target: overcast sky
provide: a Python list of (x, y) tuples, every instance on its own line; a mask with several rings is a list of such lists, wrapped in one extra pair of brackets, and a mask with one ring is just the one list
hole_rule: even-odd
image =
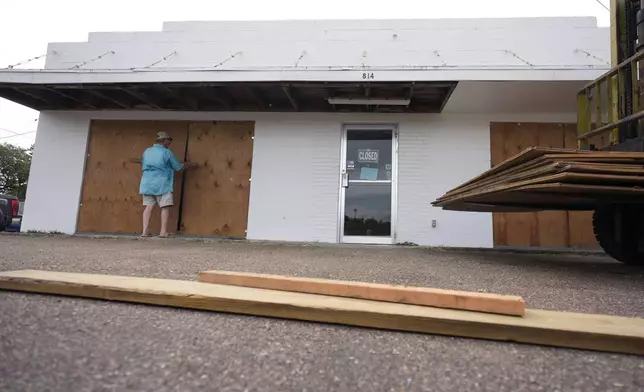
[[(595, 16), (601, 26), (609, 25), (609, 12), (594, 0), (375, 0), (332, 0), (316, 1), (294, 0), (236, 0), (232, 1), (202, 0), (165, 1), (161, 0), (120, 0), (100, 1), (78, 0), (26, 0), (18, 1), (0, 0), (0, 68), (46, 53), (47, 42), (64, 42), (85, 41), (89, 31), (159, 31), (163, 21), (220, 20), (339, 19), (428, 18), (460, 18), (571, 16)], [(34, 143), (38, 112), (0, 98), (0, 143), (7, 142), (26, 147)], [(43, 62), (34, 62), (19, 68), (39, 68), (43, 66)], [(22, 136), (15, 136), (15, 133), (33, 132)], [(609, 0), (602, 0), (603, 4), (609, 5)]]

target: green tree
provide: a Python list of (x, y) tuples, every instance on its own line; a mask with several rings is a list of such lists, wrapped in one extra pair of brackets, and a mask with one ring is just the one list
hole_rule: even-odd
[(33, 146), (28, 149), (21, 148), (7, 143), (0, 144), (0, 193), (12, 195), (17, 197), (21, 200), (25, 199)]

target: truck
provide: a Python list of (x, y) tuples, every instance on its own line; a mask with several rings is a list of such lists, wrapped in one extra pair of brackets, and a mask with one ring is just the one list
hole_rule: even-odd
[(19, 217), (19, 211), (20, 203), (18, 198), (10, 195), (0, 194), (0, 232), (4, 231), (12, 225), (14, 218)]

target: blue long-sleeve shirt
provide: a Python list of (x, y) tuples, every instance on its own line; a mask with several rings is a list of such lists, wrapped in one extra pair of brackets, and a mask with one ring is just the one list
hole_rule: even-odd
[(153, 146), (146, 149), (143, 154), (142, 161), (142, 176), (140, 186), (140, 194), (145, 195), (162, 195), (173, 191), (174, 185), (174, 172), (183, 169), (183, 166), (170, 150), (159, 144), (154, 144)]

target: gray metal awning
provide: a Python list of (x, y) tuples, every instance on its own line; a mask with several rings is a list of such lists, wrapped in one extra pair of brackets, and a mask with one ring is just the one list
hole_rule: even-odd
[(149, 82), (127, 83), (83, 83), (63, 84), (4, 82), (0, 83), (0, 97), (10, 100), (37, 110), (143, 110), (206, 111), (301, 112), (377, 112), (400, 113), (440, 113), (458, 82), (308, 82), (289, 82)]

